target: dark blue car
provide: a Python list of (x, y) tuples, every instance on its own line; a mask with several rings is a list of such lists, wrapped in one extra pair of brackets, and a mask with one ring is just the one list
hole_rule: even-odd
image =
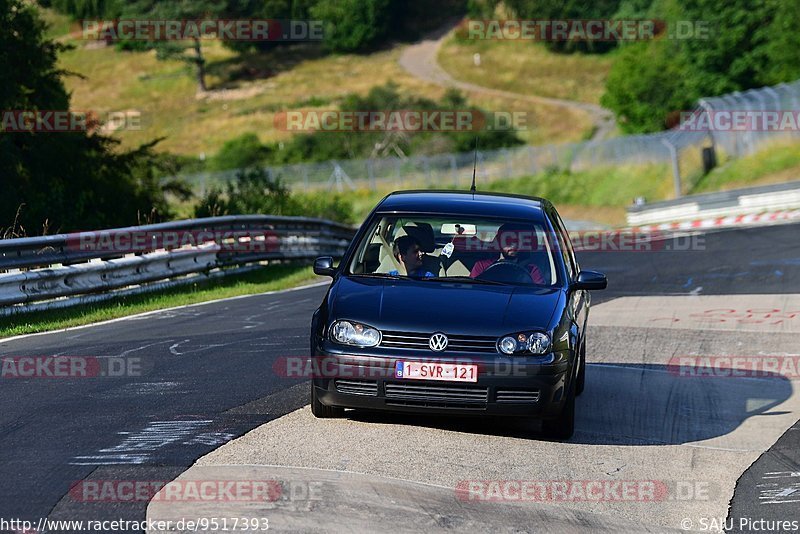
[(361, 227), (337, 268), (330, 257), (317, 258), (314, 271), (334, 279), (312, 322), (311, 345), (314, 374), (312, 385), (312, 413), (318, 417), (340, 417), (346, 408), (439, 414), (509, 415), (542, 418), (544, 431), (556, 439), (567, 439), (573, 434), (575, 398), (584, 389), (586, 330), (590, 301), (588, 290), (605, 288), (608, 282), (603, 274), (580, 270), (563, 223), (552, 204), (541, 198), (468, 192), (412, 191), (392, 193), (380, 202)]

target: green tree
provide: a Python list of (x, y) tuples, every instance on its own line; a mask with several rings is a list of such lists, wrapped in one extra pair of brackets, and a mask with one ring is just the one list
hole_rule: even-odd
[[(208, 18), (219, 18), (225, 16), (228, 6), (224, 0), (136, 0), (126, 5), (121, 16), (127, 18), (153, 20), (200, 20)], [(206, 77), (206, 60), (202, 50), (202, 43), (200, 38), (196, 37), (190, 40), (190, 44), (172, 40), (152, 41), (148, 42), (145, 46), (155, 49), (158, 60), (179, 60), (193, 66), (199, 92), (207, 92)]]
[[(598, 19), (610, 19), (616, 13), (620, 6), (620, 0), (504, 0), (504, 4), (520, 18), (544, 20), (575, 20)], [(555, 51), (568, 52), (574, 51), (593, 52), (606, 52), (614, 47), (616, 43), (601, 41), (550, 41), (546, 43), (548, 48)]]
[(311, 16), (325, 21), (325, 44), (330, 50), (341, 52), (361, 52), (372, 48), (384, 37), (389, 33), (389, 28), (392, 21), (391, 14), (392, 0), (320, 0), (317, 4), (311, 8)]
[[(152, 144), (131, 152), (116, 152), (117, 141), (91, 132), (5, 132), (0, 132), (0, 177), (3, 193), (0, 197), (0, 227), (14, 228), (5, 235), (33, 235), (43, 232), (101, 228), (134, 224), (140, 215), (158, 211), (160, 216), (169, 216), (160, 182), (152, 178)], [(4, 77), (0, 90), (0, 110), (69, 110), (69, 96), (61, 80), (62, 73), (56, 66), (56, 55), (64, 47), (43, 38), (44, 26), (33, 6), (22, 0), (0, 0), (0, 69)], [(167, 188), (177, 192), (174, 183)]]
[(690, 109), (699, 98), (791, 81), (800, 77), (800, 56), (795, 52), (800, 45), (800, 37), (794, 29), (800, 26), (800, 4), (791, 0), (731, 0), (721, 3), (711, 0), (657, 0), (649, 10), (664, 19), (674, 28), (676, 21), (699, 21), (697, 28), (708, 32), (688, 39), (670, 40), (665, 35), (652, 42), (627, 45), (614, 64), (608, 78), (603, 104), (616, 112), (624, 130), (630, 132), (647, 132), (660, 130), (670, 125), (669, 112)]
[(71, 16), (76, 19), (84, 19), (102, 17), (113, 17), (118, 16), (124, 4), (124, 0), (39, 0), (39, 4), (45, 7), (51, 7), (60, 12)]
[(770, 25), (759, 27), (761, 44), (756, 48), (756, 58), (761, 58), (755, 64), (756, 80), (765, 85), (772, 85), (793, 80), (800, 78), (800, 56), (798, 52), (800, 48), (800, 34), (797, 30), (800, 19), (800, 2), (792, 0), (779, 1), (775, 0), (770, 4), (775, 5), (774, 17)]
[(606, 91), (601, 100), (602, 105), (614, 111), (617, 117), (620, 128), (627, 133), (643, 133), (664, 130), (667, 126), (668, 118), (674, 113), (691, 108), (698, 95), (691, 90), (687, 83), (686, 75), (690, 70), (689, 66), (683, 61), (684, 57), (677, 42), (665, 40), (649, 41), (625, 46), (619, 55), (607, 78)]

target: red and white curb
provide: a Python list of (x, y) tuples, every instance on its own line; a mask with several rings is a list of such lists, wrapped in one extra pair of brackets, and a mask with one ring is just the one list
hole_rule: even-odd
[(630, 229), (633, 231), (640, 232), (650, 232), (703, 229), (766, 224), (781, 222), (797, 219), (800, 219), (800, 209), (796, 209), (757, 214), (737, 215), (668, 223), (664, 223), (656, 225), (641, 226)]

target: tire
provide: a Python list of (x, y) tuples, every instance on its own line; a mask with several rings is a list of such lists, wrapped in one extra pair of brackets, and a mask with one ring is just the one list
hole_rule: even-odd
[(572, 437), (574, 431), (575, 409), (575, 383), (573, 383), (569, 390), (560, 415), (557, 419), (543, 421), (542, 429), (546, 436), (555, 440), (564, 441)]
[(339, 407), (335, 407), (323, 405), (317, 398), (316, 389), (312, 382), (311, 389), (311, 410), (313, 415), (317, 418), (336, 418), (344, 416), (344, 409)]
[(586, 367), (586, 343), (585, 339), (579, 353), (579, 368), (576, 380), (575, 389), (575, 395), (580, 396), (585, 389)]

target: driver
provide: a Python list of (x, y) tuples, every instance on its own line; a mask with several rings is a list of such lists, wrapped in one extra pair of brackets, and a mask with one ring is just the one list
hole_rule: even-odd
[(473, 266), (469, 277), (476, 278), (491, 266), (501, 262), (514, 263), (522, 267), (530, 274), (532, 282), (536, 284), (545, 284), (544, 276), (538, 266), (533, 263), (533, 256), (530, 252), (537, 251), (539, 247), (536, 233), (531, 227), (513, 223), (507, 223), (500, 226), (492, 244), (500, 251), (499, 257), (480, 260)]
[[(394, 240), (393, 247), (393, 253), (409, 277), (434, 277), (435, 275), (424, 268), (423, 263), (424, 254), (421, 250), (419, 242), (413, 236), (405, 235)], [(393, 270), (388, 273), (394, 276), (400, 275), (398, 270)]]

